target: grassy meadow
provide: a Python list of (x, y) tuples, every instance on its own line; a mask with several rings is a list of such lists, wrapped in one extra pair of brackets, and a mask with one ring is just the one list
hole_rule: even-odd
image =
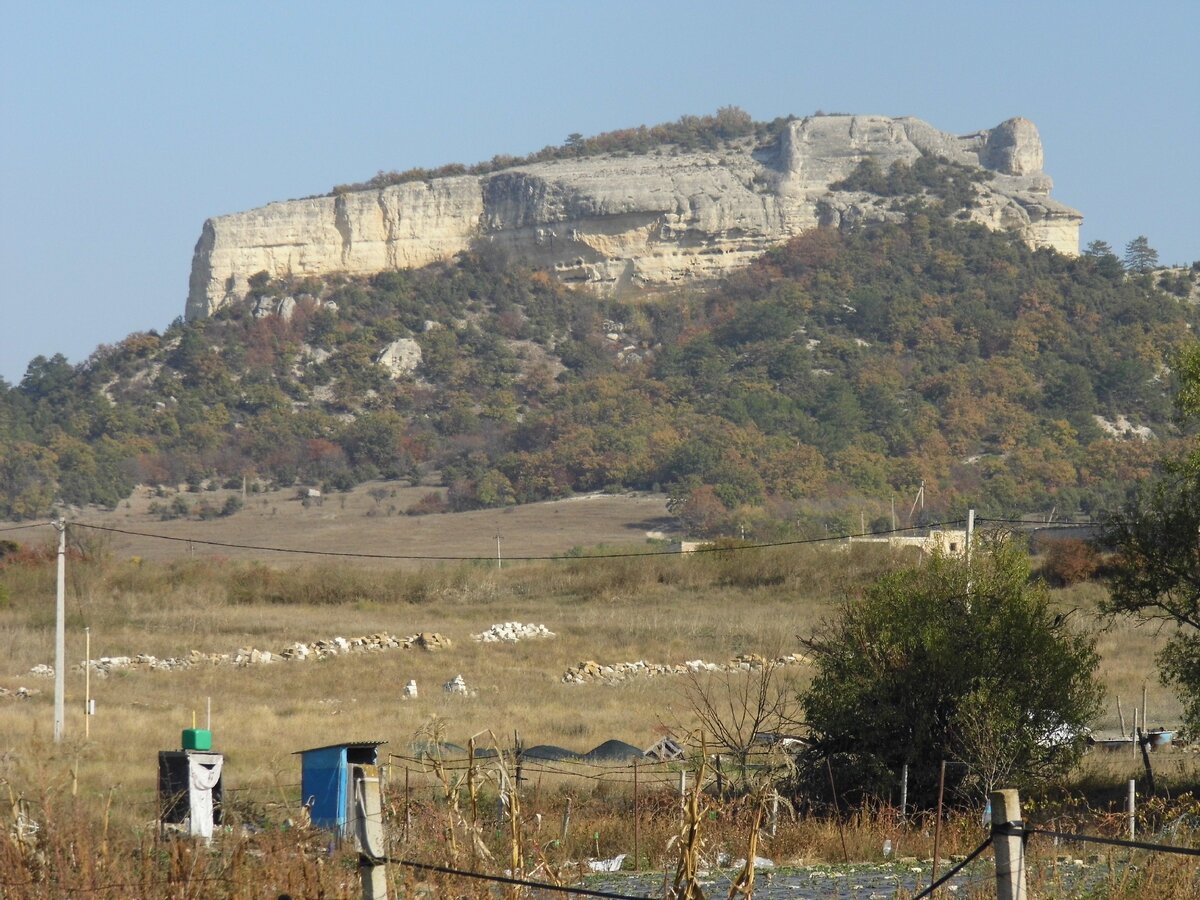
[[(0, 818), (27, 808), (46, 823), (58, 815), (60, 840), (78, 848), (121, 842), (124, 877), (133, 879), (214, 871), (245, 885), (286, 884), (300, 896), (347, 896), (347, 868), (320, 867), (302, 843), (270, 831), (251, 838), (252, 854), (198, 862), (190, 850), (154, 851), (156, 750), (178, 748), (180, 729), (204, 722), (210, 697), (215, 748), (225, 753), (228, 808), (240, 820), (278, 824), (297, 816), (300, 749), (346, 740), (387, 740), (384, 751), (407, 757), (412, 743), (435, 735), (461, 745), (474, 735), (480, 745), (555, 744), (580, 753), (612, 738), (646, 748), (669, 730), (681, 734), (696, 725), (681, 677), (639, 678), (615, 685), (562, 683), (563, 673), (579, 661), (724, 662), (743, 652), (772, 656), (801, 650), (798, 642), (877, 576), (917, 558), (862, 544), (841, 552), (810, 546), (612, 559), (427, 564), (269, 555), (235, 559), (223, 548), (175, 543), (152, 551), (148, 539), (79, 529), (67, 569), (67, 736), (59, 746), (52, 742), (53, 680), (28, 674), (33, 665), (53, 662), (54, 600), (53, 531), (46, 529), (4, 534), (25, 544), (23, 557), (0, 570), (0, 687), (38, 689), (28, 700), (0, 697)], [(539, 815), (530, 846), (542, 846), (546, 864), (629, 848), (629, 780), (560, 776), (546, 771), (527, 781), (525, 812)], [(295, 642), (370, 634), (437, 632), (453, 641), (446, 651), (394, 650), (241, 667), (208, 666), (179, 671), (128, 670), (90, 681), (98, 712), (84, 725), (84, 627), (90, 628), (92, 657), (148, 653), (161, 658), (250, 648), (277, 651)], [(541, 505), (546, 525), (525, 530), (544, 552), (566, 552), (581, 534), (601, 534), (609, 551), (652, 550), (644, 532), (665, 522), (661, 498), (610, 498)], [(1100, 633), (1101, 675), (1110, 696), (1099, 730), (1117, 730), (1116, 697), (1120, 695), (1128, 722), (1146, 689), (1151, 726), (1176, 724), (1179, 702), (1156, 682), (1153, 657), (1162, 634), (1120, 622)], [(832, 824), (812, 819), (786, 825), (766, 852), (789, 860), (877, 859), (885, 837), (920, 859), (933, 855), (928, 827), (898, 830), (893, 815), (863, 809), (850, 825), (847, 852)], [(168, 524), (180, 534), (230, 542), (346, 549), (323, 533), (310, 508), (292, 502), (285, 537), (263, 525), (271, 513), (245, 511), (220, 522), (157, 523), (130, 507), (87, 521), (160, 534)], [(412, 854), (445, 852), (437, 779), (411, 765), (416, 809)], [(647, 779), (643, 801), (661, 808), (642, 830), (648, 864), (661, 868), (667, 837), (677, 829), (675, 788)], [(459, 528), (457, 516), (440, 516), (440, 555), (465, 555), (517, 515), (497, 512)], [(1100, 796), (1139, 772), (1133, 754), (1090, 755), (1072, 779)], [(1094, 607), (1103, 587), (1087, 583), (1055, 592), (1055, 601), (1075, 627), (1099, 627)], [(546, 625), (557, 636), (509, 644), (475, 642), (471, 635), (508, 620)], [(1169, 789), (1194, 780), (1191, 753), (1157, 753), (1156, 773)], [(732, 808), (713, 828), (713, 841), (744, 857), (745, 813)], [(368, 547), (381, 517), (365, 514), (380, 503), (359, 491), (336, 526), (352, 518)], [(968, 852), (979, 831), (968, 818), (951, 828), (943, 854)], [(392, 821), (403, 820), (403, 761), (396, 760), (389, 777)], [(567, 840), (542, 822), (560, 821), (567, 797), (576, 804), (577, 833)], [(811, 673), (802, 664), (779, 670), (787, 685), (800, 689)], [(461, 673), (475, 696), (447, 695), (441, 685)], [(101, 875), (75, 872), (79, 884), (112, 884), (115, 862)], [(263, 861), (291, 853), (295, 863), (277, 870)], [(411, 679), (418, 683), (419, 697), (405, 700), (401, 688)], [(381, 516), (400, 530), (414, 520)], [(167, 895), (147, 883), (143, 896)]]

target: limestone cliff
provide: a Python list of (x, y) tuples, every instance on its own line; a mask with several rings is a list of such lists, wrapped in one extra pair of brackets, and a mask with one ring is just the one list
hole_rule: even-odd
[(276, 204), (207, 220), (195, 250), (186, 313), (188, 319), (201, 318), (246, 293), (248, 277), (264, 269), (273, 276), (344, 273), (365, 274), (448, 259), (477, 239), (491, 240), (566, 280), (609, 290), (625, 285), (655, 286), (715, 276), (743, 265), (766, 248), (819, 224), (841, 224), (889, 217), (889, 205), (873, 195), (830, 189), (868, 158), (884, 169), (897, 161), (913, 162), (926, 153), (992, 172), (969, 216), (991, 228), (1015, 230), (1029, 244), (1077, 254), (1080, 213), (1048, 198), (1052, 180), (1042, 172), (1043, 151), (1036, 127), (1026, 119), (1011, 119), (990, 130), (963, 136), (948, 135), (917, 119), (870, 116), (820, 116), (791, 121), (772, 147), (756, 147), (749, 138), (712, 151), (578, 158), (527, 164), (482, 176), (458, 176)]

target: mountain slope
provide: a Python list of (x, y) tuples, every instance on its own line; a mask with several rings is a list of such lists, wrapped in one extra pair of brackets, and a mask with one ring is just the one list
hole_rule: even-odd
[(545, 273), (510, 264), (495, 247), (428, 268), (359, 278), (253, 280), (250, 299), (207, 319), (176, 323), (162, 335), (135, 334), (73, 369), (60, 359), (35, 359), (20, 386), (0, 391), (0, 516), (44, 515), (53, 499), (113, 504), (133, 485), (255, 476), (288, 485), (297, 479), (334, 489), (366, 479), (442, 471), (452, 508), (508, 504), (615, 486), (668, 489), (691, 528), (707, 532), (857, 527), (862, 516), (882, 517), (894, 495), (910, 499), (924, 480), (927, 517), (937, 517), (973, 504), (994, 514), (1032, 510), (1093, 511), (1112, 504), (1171, 439), (1168, 363), (1196, 319), (1196, 307), (1154, 287), (1152, 275), (1126, 276), (1112, 258), (1070, 258), (955, 219), (950, 207), (907, 205), (902, 222), (813, 231), (767, 253), (747, 269), (705, 288), (615, 300), (565, 288)]

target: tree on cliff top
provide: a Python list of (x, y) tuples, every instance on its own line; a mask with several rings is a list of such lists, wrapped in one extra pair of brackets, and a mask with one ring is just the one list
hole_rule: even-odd
[(1126, 245), (1123, 262), (1126, 270), (1132, 273), (1143, 274), (1152, 271), (1158, 264), (1158, 254), (1149, 244), (1148, 239), (1142, 235), (1133, 239)]

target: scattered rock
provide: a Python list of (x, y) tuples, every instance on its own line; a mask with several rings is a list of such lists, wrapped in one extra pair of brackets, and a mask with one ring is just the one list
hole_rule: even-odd
[(393, 380), (410, 374), (418, 368), (422, 360), (422, 351), (420, 345), (414, 340), (410, 338), (401, 338), (385, 346), (376, 359), (378, 364), (389, 370)]
[(444, 684), (443, 688), (446, 693), (455, 695), (472, 697), (477, 695), (477, 691), (469, 687), (466, 683), (461, 674), (457, 674), (454, 679)]
[(424, 650), (433, 651), (450, 649), (452, 646), (452, 641), (439, 633), (434, 633), (424, 632), (407, 639), (409, 645), (414, 645)]
[(495, 624), (485, 631), (472, 636), (474, 640), (485, 643), (496, 642), (516, 642), (520, 640), (532, 638), (546, 638), (555, 637), (554, 633), (550, 631), (542, 624), (524, 624), (516, 622), (506, 622), (508, 623)]
[(55, 672), (53, 667), (45, 664), (38, 664), (31, 668), (28, 674), (38, 677), (54, 677)]
[[(350, 653), (418, 648), (431, 650), (446, 649), (451, 646), (450, 640), (437, 633), (422, 633), (400, 638), (384, 632), (347, 639), (341, 636), (305, 643), (297, 642), (277, 651), (244, 646), (233, 653), (207, 653), (193, 649), (184, 657), (160, 658), (147, 654), (132, 656), (102, 657), (91, 660), (92, 672), (101, 678), (117, 670), (132, 669), (167, 671), (186, 669), (198, 666), (220, 666), (224, 665), (247, 666), (262, 665), (282, 661), (296, 661), (319, 660)], [(53, 676), (52, 667), (35, 667), (35, 674)], [(83, 672), (86, 663), (80, 662), (76, 669)]]
[[(664, 664), (641, 661), (605, 665), (592, 661), (584, 661), (567, 670), (561, 679), (564, 684), (597, 682), (614, 684), (636, 677), (651, 677), (669, 675), (680, 675), (704, 671), (713, 672), (726, 672), (740, 670), (749, 671), (763, 667), (768, 663), (768, 659), (756, 654), (743, 654), (724, 664), (706, 662), (698, 659), (681, 664)], [(777, 666), (806, 664), (809, 660), (801, 654), (792, 654), (772, 660)]]

